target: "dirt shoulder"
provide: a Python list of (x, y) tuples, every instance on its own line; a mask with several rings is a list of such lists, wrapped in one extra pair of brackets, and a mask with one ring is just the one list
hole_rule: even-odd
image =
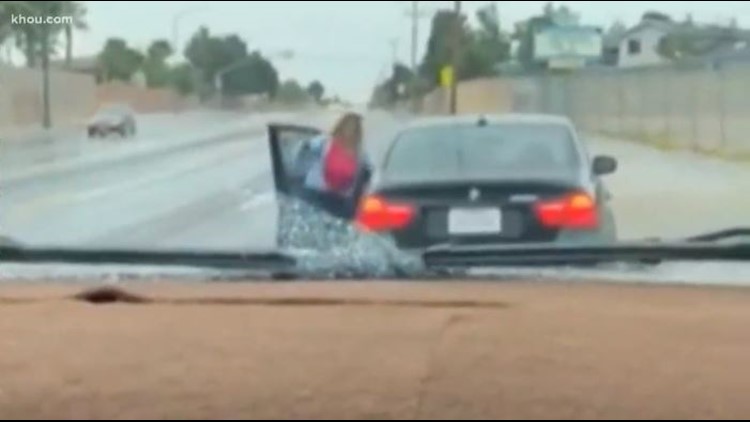
[(0, 418), (388, 418), (660, 418), (747, 418), (750, 414), (750, 367), (746, 364), (750, 346), (750, 289), (513, 283), (378, 284), (182, 285), (165, 283), (127, 287), (127, 291), (145, 303), (96, 306), (69, 299), (86, 286), (0, 286)]

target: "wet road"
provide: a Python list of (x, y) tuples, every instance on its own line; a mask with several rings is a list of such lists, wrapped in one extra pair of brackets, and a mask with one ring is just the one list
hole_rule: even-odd
[(618, 222), (620, 237), (624, 239), (638, 239), (654, 237), (679, 238), (732, 227), (749, 227), (750, 221), (750, 162), (730, 162), (686, 152), (664, 151), (630, 142), (590, 137), (588, 141), (593, 153), (609, 154), (619, 159), (620, 168), (616, 174), (606, 178), (613, 196), (613, 204)]
[[(31, 245), (185, 249), (254, 250), (274, 248), (275, 205), (272, 191), (264, 123), (270, 119), (327, 127), (336, 117), (329, 113), (312, 114), (245, 117), (241, 116), (156, 116), (152, 132), (144, 128), (136, 145), (114, 145), (107, 143), (60, 142), (58, 148), (31, 147), (24, 153), (22, 147), (3, 157), (7, 170), (0, 178), (0, 225), (4, 234)], [(750, 214), (750, 165), (728, 163), (695, 155), (662, 151), (628, 142), (589, 138), (593, 152), (612, 154), (620, 160), (620, 171), (608, 179), (622, 238), (676, 237), (732, 226), (746, 225)], [(84, 163), (75, 171), (44, 173), (51, 154), (60, 159), (80, 160), (96, 154), (127, 155), (129, 150), (169, 144), (178, 145), (230, 132), (231, 127), (235, 136), (184, 148), (155, 152), (149, 156), (92, 167)], [(376, 159), (382, 155), (388, 142), (399, 126), (399, 120), (384, 114), (368, 115), (368, 144)], [(42, 170), (24, 176), (23, 171), (36, 166)]]
[[(275, 225), (276, 213), (264, 125), (269, 121), (303, 124), (324, 128), (331, 124), (336, 115), (326, 113), (268, 115), (251, 118), (232, 116), (201, 117), (212, 124), (206, 127), (183, 117), (175, 117), (172, 123), (162, 122), (155, 126), (164, 133), (159, 136), (144, 130), (135, 141), (98, 141), (94, 144), (60, 139), (56, 152), (68, 151), (67, 157), (49, 160), (50, 150), (42, 146), (28, 147), (26, 155), (21, 148), (13, 151), (17, 159), (0, 178), (0, 226), (6, 236), (28, 245), (43, 246), (110, 247), (133, 249), (170, 249), (255, 250), (275, 248)], [(374, 118), (373, 138), (395, 127), (392, 119), (381, 116)], [(85, 162), (106, 148), (119, 150), (107, 153), (105, 165), (90, 165)], [(162, 149), (149, 156), (130, 158), (131, 151), (152, 149), (150, 143)], [(62, 171), (56, 165), (67, 160), (74, 163)], [(378, 147), (387, 143), (373, 140), (373, 153), (379, 153)], [(39, 167), (41, 171), (28, 175), (29, 165)], [(192, 142), (207, 137), (217, 138), (212, 142)], [(163, 148), (170, 143), (178, 148)], [(233, 136), (221, 138), (228, 132)], [(44, 169), (55, 167), (50, 173)]]

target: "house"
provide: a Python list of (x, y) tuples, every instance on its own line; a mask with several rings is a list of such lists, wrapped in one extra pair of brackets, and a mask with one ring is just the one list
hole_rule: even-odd
[(665, 36), (666, 36), (676, 29), (677, 24), (666, 20), (648, 19), (644, 19), (637, 25), (629, 30), (616, 42), (618, 46), (616, 51), (612, 51), (612, 44), (610, 43), (609, 56), (616, 55), (617, 59), (617, 66), (625, 68), (654, 66), (668, 63), (668, 59), (662, 56), (659, 52), (660, 45)]
[[(680, 22), (675, 22), (666, 17), (656, 17), (646, 14), (640, 23), (623, 34), (605, 40), (603, 52), (603, 63), (610, 65), (615, 65), (622, 68), (646, 67), (663, 65), (675, 62), (696, 62), (722, 60), (724, 55), (735, 56), (735, 50), (744, 49), (750, 39), (750, 32), (738, 28), (714, 25), (696, 25), (692, 21)], [(688, 50), (673, 51), (671, 55), (665, 56), (662, 50), (664, 39), (669, 36), (674, 36), (682, 41), (683, 48)], [(683, 51), (690, 51), (690, 55), (679, 56)]]

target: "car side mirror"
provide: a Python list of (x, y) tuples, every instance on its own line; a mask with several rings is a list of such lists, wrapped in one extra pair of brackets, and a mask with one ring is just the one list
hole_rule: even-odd
[(618, 163), (616, 159), (612, 157), (608, 156), (596, 156), (593, 162), (593, 173), (598, 176), (610, 175), (616, 172), (618, 168)]

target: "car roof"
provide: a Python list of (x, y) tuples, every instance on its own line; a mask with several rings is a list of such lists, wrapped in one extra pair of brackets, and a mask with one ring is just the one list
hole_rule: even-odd
[(448, 116), (425, 117), (416, 119), (410, 122), (405, 128), (405, 130), (433, 128), (444, 126), (455, 126), (476, 125), (483, 121), (489, 125), (515, 124), (540, 125), (559, 125), (573, 129), (573, 123), (567, 117), (555, 115), (543, 114), (472, 114), (470, 115)]

